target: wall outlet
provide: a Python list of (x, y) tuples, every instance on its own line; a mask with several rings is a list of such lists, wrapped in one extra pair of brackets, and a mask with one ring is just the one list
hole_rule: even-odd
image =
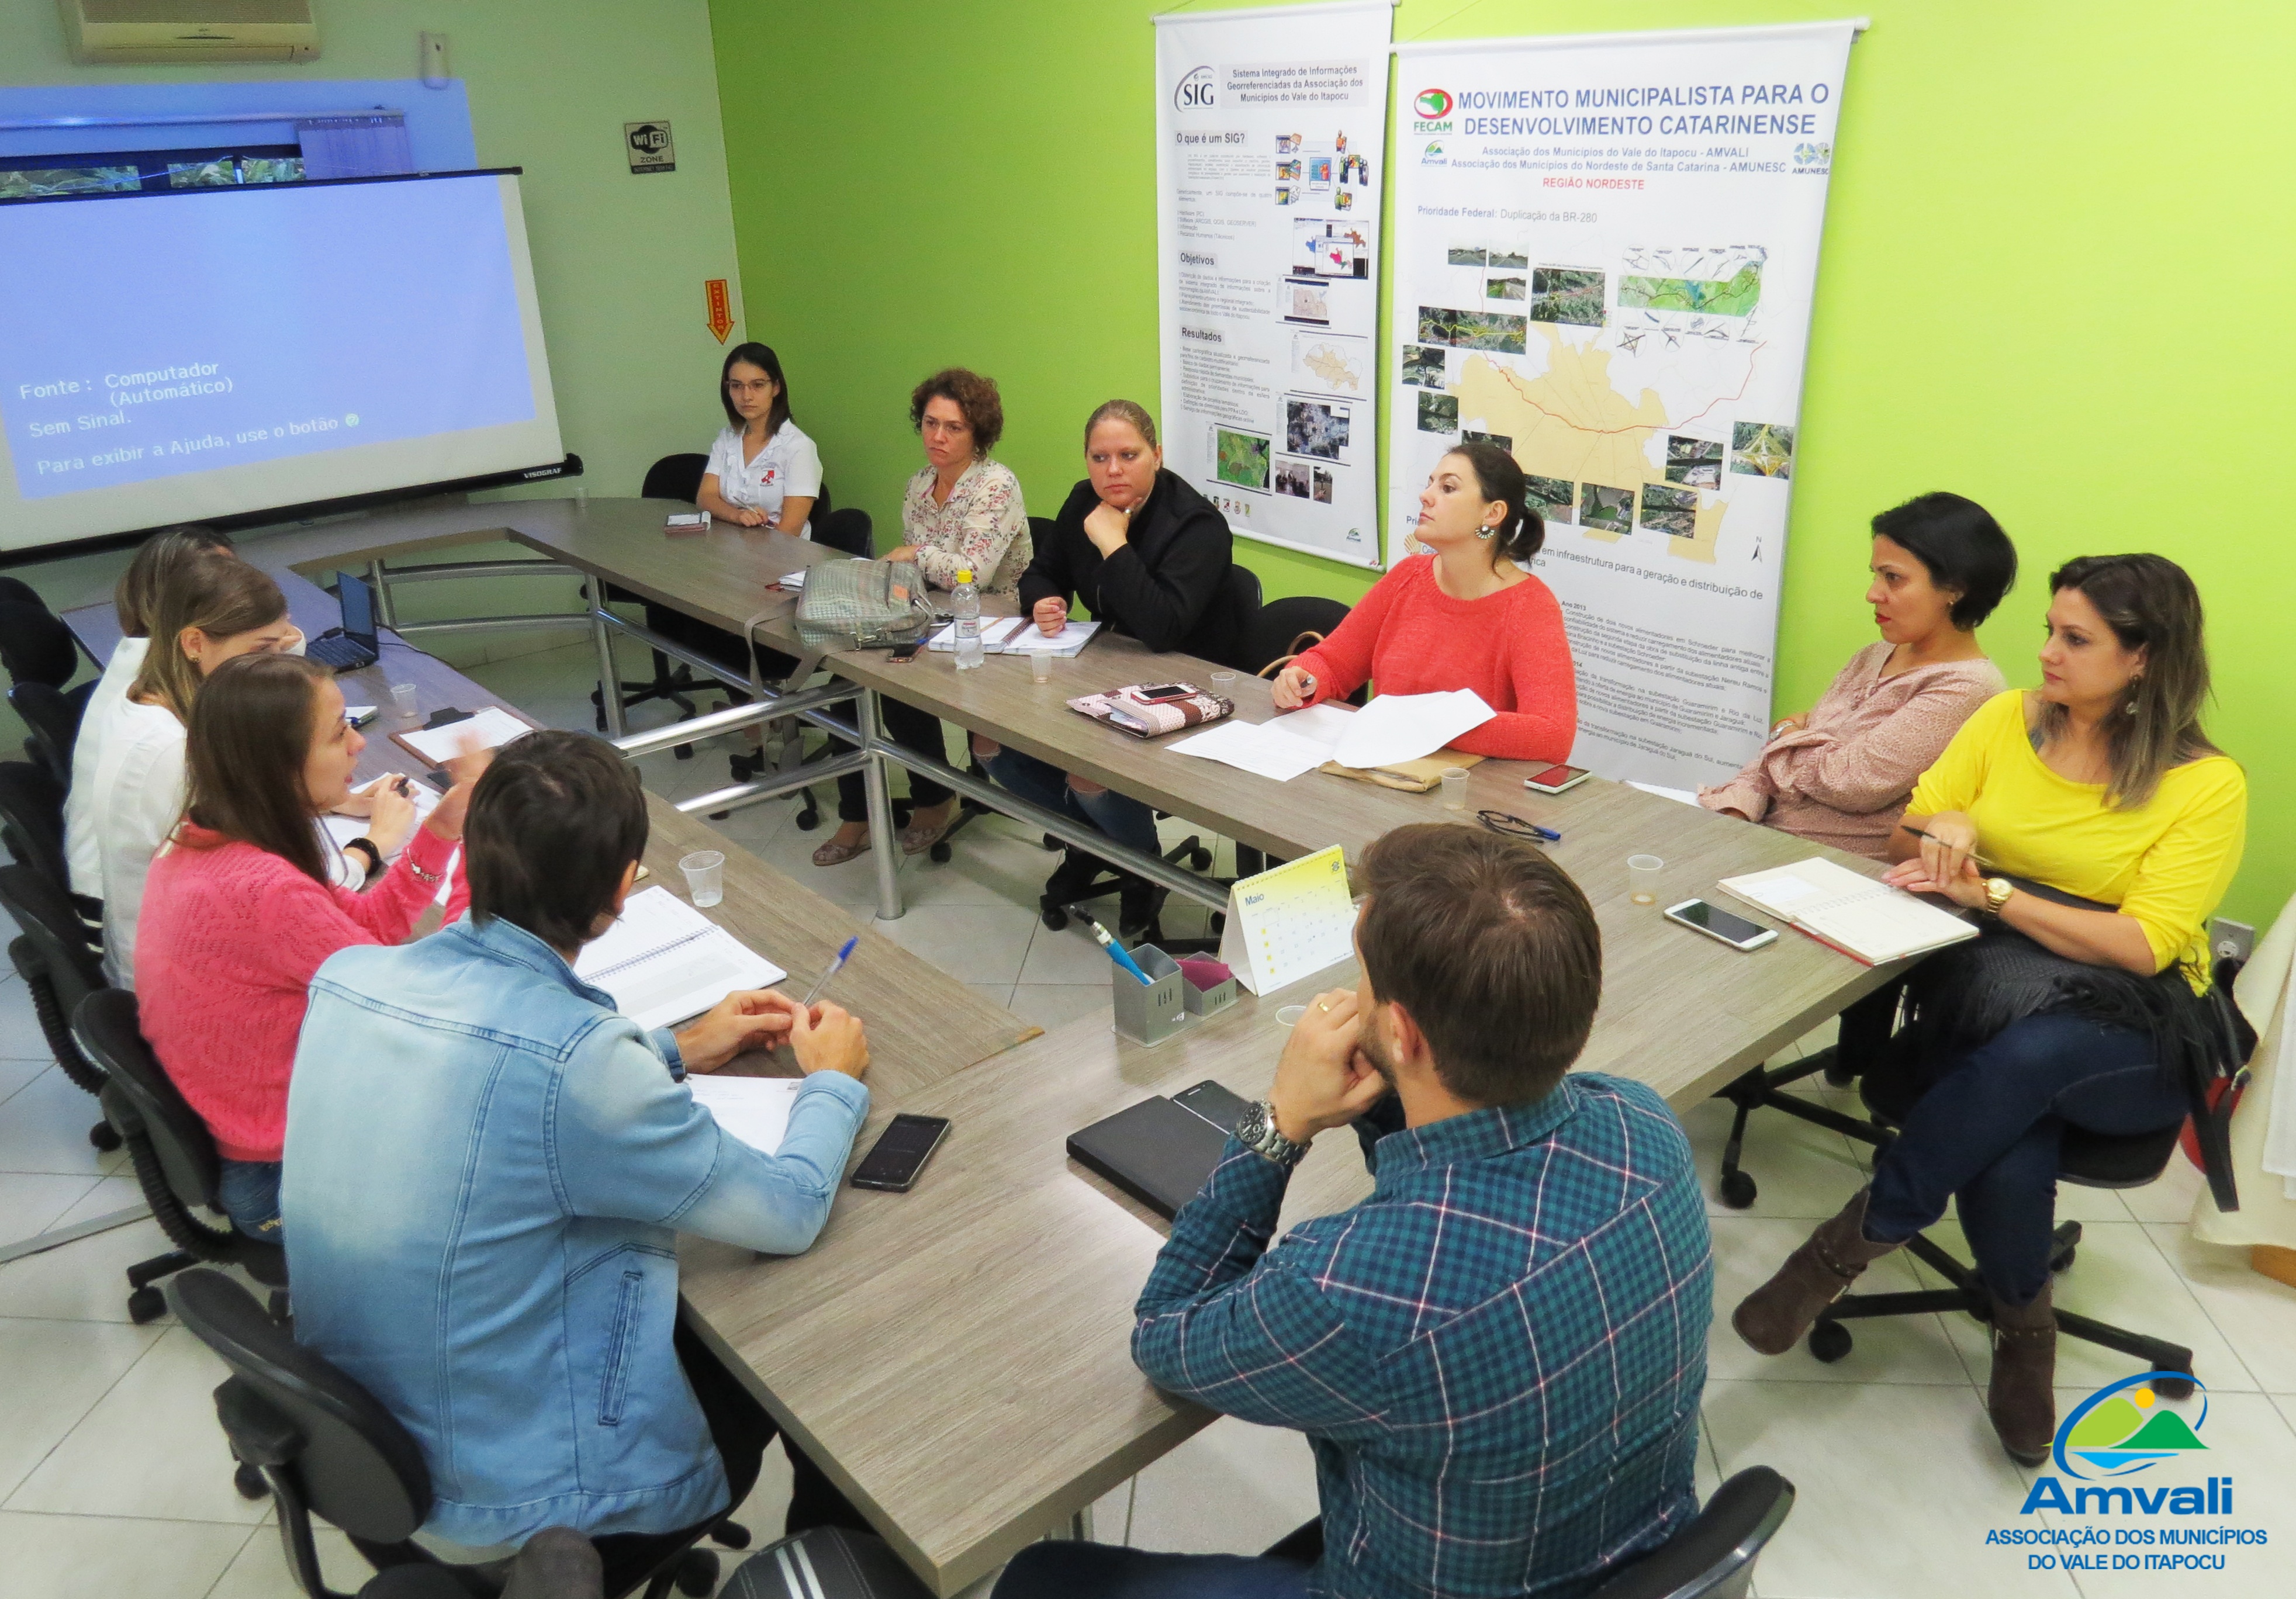
[(2213, 959), (2230, 957), (2245, 962), (2253, 955), (2255, 942), (2255, 930), (2251, 925), (2217, 916), (2210, 922), (2210, 953)]

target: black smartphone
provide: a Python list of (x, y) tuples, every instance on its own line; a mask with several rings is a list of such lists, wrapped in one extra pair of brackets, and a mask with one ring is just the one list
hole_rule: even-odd
[(922, 1168), (951, 1125), (947, 1119), (902, 1113), (894, 1117), (850, 1178), (853, 1186), (894, 1192), (909, 1192)]
[(1172, 1096), (1175, 1103), (1209, 1122), (1224, 1133), (1233, 1133), (1251, 1104), (1215, 1081), (1208, 1079)]
[(889, 658), (891, 664), (902, 664), (912, 660), (924, 646), (924, 639), (920, 639), (898, 645), (892, 650)]

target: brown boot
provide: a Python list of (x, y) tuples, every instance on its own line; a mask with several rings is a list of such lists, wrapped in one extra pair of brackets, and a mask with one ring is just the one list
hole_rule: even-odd
[(1732, 1315), (1732, 1325), (1747, 1344), (1765, 1355), (1783, 1354), (1805, 1335), (1820, 1313), (1848, 1291), (1869, 1263), (1900, 1246), (1867, 1241), (1861, 1231), (1869, 1190), (1861, 1188), (1840, 1214), (1821, 1225), (1787, 1259), (1771, 1279), (1741, 1302)]
[(2012, 1307), (1995, 1298), (1991, 1308), (1992, 1366), (1988, 1396), (1988, 1413), (2005, 1450), (2016, 1463), (2029, 1467), (2042, 1464), (2050, 1456), (2055, 1428), (2053, 1382), (2057, 1329), (2049, 1286), (2046, 1282), (2038, 1296), (2027, 1307)]

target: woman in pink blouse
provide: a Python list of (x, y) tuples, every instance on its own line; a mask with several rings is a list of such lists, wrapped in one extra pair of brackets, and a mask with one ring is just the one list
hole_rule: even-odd
[[(1007, 613), (1018, 612), (1018, 581), (1033, 557), (1033, 545), (1021, 485), (1011, 469), (988, 458), (1004, 426), (1001, 398), (995, 381), (961, 367), (937, 373), (915, 386), (910, 414), (923, 444), (928, 463), (909, 480), (902, 506), (903, 541), (885, 559), (914, 562), (933, 588), (954, 589), (966, 570), (984, 598), (1004, 602)], [(923, 854), (952, 827), (958, 813), (952, 790), (914, 773), (909, 781), (912, 816), (898, 840), (905, 855)], [(864, 782), (857, 773), (839, 778), (839, 829), (812, 854), (816, 866), (839, 865), (870, 848)], [(937, 758), (946, 758), (940, 722), (928, 712), (888, 696), (879, 701), (886, 731), (898, 742)]]
[(1933, 491), (1875, 517), (1867, 594), (1882, 639), (1854, 655), (1810, 712), (1778, 721), (1763, 750), (1726, 784), (1700, 790), (1699, 801), (1709, 808), (1882, 861), (1889, 859), (1886, 845), (1915, 785), (1972, 713), (2007, 685), (1976, 639), (1975, 630), (2014, 583), (2015, 548), (1993, 517), (1977, 504), (1958, 495)]

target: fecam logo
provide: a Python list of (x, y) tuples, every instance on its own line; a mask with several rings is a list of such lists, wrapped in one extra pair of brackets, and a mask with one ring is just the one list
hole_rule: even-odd
[(1175, 89), (1173, 103), (1176, 110), (1184, 111), (1215, 108), (1217, 102), (1213, 70), (1206, 64), (1193, 70), (1184, 77)]
[(1454, 99), (1447, 92), (1439, 88), (1431, 88), (1420, 92), (1414, 102), (1415, 115), (1423, 119), (1438, 119), (1448, 115), (1454, 107)]
[[(2195, 1433), (2207, 1419), (2206, 1390), (2182, 1374), (2157, 1373), (2141, 1374), (2098, 1390), (2067, 1416), (2055, 1435), (2053, 1452), (2057, 1468), (2076, 1478), (2116, 1477), (2138, 1472), (2177, 1456), (2207, 1449)], [(2156, 1379), (2191, 1381), (2202, 1398), (2201, 1414), (2189, 1425), (2178, 1413), (2160, 1406), (2152, 1384)]]

